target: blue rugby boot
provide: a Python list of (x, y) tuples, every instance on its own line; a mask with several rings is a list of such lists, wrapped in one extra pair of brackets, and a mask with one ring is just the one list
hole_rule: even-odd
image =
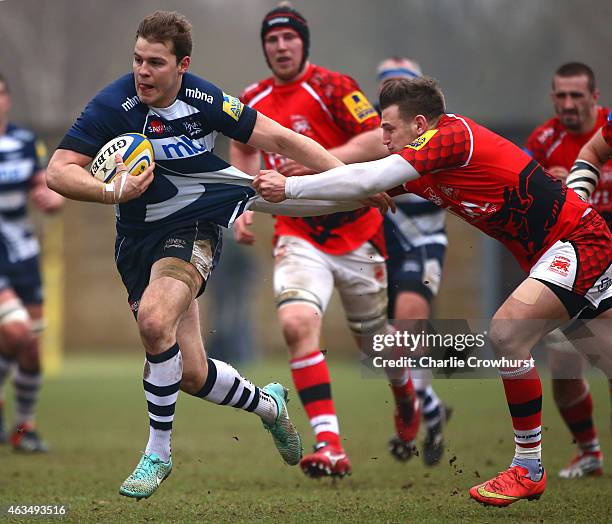
[(172, 470), (172, 459), (170, 458), (168, 462), (163, 462), (155, 453), (149, 454), (143, 453), (142, 458), (132, 473), (123, 483), (120, 488), (119, 493), (124, 496), (140, 499), (149, 497), (156, 491), (159, 486), (170, 474)]
[(271, 433), (274, 443), (285, 462), (289, 465), (297, 465), (300, 461), (302, 457), (302, 445), (300, 435), (290, 420), (287, 409), (288, 395), (288, 390), (282, 385), (278, 383), (270, 383), (261, 390), (272, 397), (276, 403), (278, 410), (278, 415), (273, 423), (269, 423), (262, 420), (264, 428)]

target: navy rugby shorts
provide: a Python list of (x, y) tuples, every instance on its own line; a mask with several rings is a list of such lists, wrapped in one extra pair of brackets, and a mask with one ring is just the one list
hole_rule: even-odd
[(193, 264), (203, 277), (203, 283), (198, 296), (204, 292), (208, 277), (218, 262), (221, 253), (222, 239), (221, 228), (217, 225), (203, 220), (186, 224), (154, 230), (144, 235), (132, 236), (117, 235), (115, 246), (115, 257), (116, 265), (128, 294), (128, 301), (133, 313), (136, 317), (142, 295), (149, 283), (152, 265), (157, 261), (163, 258), (170, 257), (177, 258)]
[(11, 288), (25, 305), (30, 305), (41, 304), (43, 301), (43, 294), (41, 277), (39, 263), (39, 258), (36, 256), (25, 260), (14, 263), (10, 263), (5, 260), (0, 260), (0, 291)]
[(414, 292), (419, 294), (429, 301), (435, 297), (439, 288), (446, 249), (445, 245), (437, 243), (423, 245), (404, 251), (400, 254), (392, 252), (387, 261), (388, 285), (388, 318), (394, 318), (395, 301), (399, 293), (406, 291)]

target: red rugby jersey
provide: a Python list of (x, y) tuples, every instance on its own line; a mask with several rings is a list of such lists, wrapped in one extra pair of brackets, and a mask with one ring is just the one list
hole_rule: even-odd
[(413, 192), (448, 210), (504, 244), (514, 255), (524, 270), (528, 271), (548, 247), (574, 229), (588, 206), (579, 196), (549, 174), (523, 150), (491, 131), (462, 116), (447, 114), (442, 116), (436, 129), (430, 130), (399, 152), (422, 176), (395, 189), (391, 193)]
[[(377, 113), (353, 79), (345, 75), (311, 64), (304, 73), (294, 83), (276, 86), (272, 77), (247, 87), (241, 97), (241, 101), (284, 126), (313, 139), (327, 149), (342, 145), (354, 136), (380, 126), (380, 120)], [(306, 218), (276, 217), (275, 236), (284, 235), (296, 236), (305, 239), (327, 254), (342, 255), (357, 248), (369, 240), (383, 253), (382, 216), (376, 209), (363, 208), (355, 211)], [(277, 169), (286, 161), (285, 157), (274, 153), (263, 153), (266, 168)]]
[[(526, 146), (536, 160), (547, 169), (558, 166), (563, 167), (569, 171), (577, 157), (581, 149), (590, 139), (606, 123), (609, 113), (609, 108), (599, 107), (596, 123), (593, 129), (586, 133), (577, 135), (568, 132), (560, 121), (558, 117), (552, 118), (534, 130), (527, 140)], [(603, 166), (598, 187), (591, 197), (591, 202), (594, 208), (604, 216), (610, 224), (612, 217), (612, 159)]]
[(606, 123), (603, 127), (602, 130), (602, 134), (604, 139), (609, 146), (612, 147), (612, 114), (608, 114), (608, 119)]

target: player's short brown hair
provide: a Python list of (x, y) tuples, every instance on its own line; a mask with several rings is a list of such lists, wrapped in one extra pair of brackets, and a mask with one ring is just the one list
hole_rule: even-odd
[(392, 105), (397, 104), (400, 112), (400, 116), (405, 120), (409, 120), (415, 116), (421, 114), (431, 121), (437, 118), (445, 112), (444, 97), (435, 79), (426, 77), (412, 79), (400, 78), (392, 78), (384, 82), (380, 95), (380, 103), (381, 111)]
[(162, 11), (158, 10), (153, 13), (142, 20), (137, 28), (136, 38), (142, 37), (148, 41), (161, 43), (172, 42), (172, 51), (175, 55), (178, 63), (186, 56), (191, 56), (192, 48), (192, 25), (184, 15), (176, 12)]
[[(557, 69), (554, 76), (556, 76), (564, 78), (580, 76), (586, 76), (588, 80), (588, 89), (592, 94), (596, 88), (596, 82), (593, 70), (586, 64), (578, 62), (570, 62), (564, 64)], [(554, 82), (554, 78), (553, 76), (552, 85), (553, 91), (555, 87)]]
[(8, 93), (10, 92), (9, 85), (4, 75), (0, 72), (0, 84), (4, 84), (5, 91)]

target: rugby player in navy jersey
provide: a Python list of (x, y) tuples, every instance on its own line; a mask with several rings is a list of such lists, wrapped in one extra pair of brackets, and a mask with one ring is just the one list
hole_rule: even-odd
[[(190, 21), (178, 13), (158, 11), (142, 20), (137, 30), (133, 58), (133, 74), (124, 75), (97, 94), (65, 136), (51, 160), (48, 172), (49, 186), (71, 199), (116, 205), (117, 222), (116, 263), (128, 293), (128, 301), (136, 318), (146, 354), (143, 383), (149, 411), (150, 437), (139, 464), (119, 489), (122, 495), (137, 498), (149, 497), (172, 470), (171, 431), (179, 389), (205, 400), (254, 412), (262, 418), (285, 462), (297, 465), (302, 454), (300, 437), (287, 416), (285, 388), (275, 382), (260, 390), (226, 363), (206, 357), (201, 335), (196, 297), (203, 292), (207, 280), (220, 255), (221, 241), (220, 226), (229, 227), (246, 208), (278, 213), (283, 212), (255, 195), (250, 178), (212, 153), (217, 132), (257, 148), (277, 152), (319, 172), (343, 164), (313, 141), (290, 131), (248, 107), (205, 80), (188, 73), (192, 45)], [(124, 164), (119, 164), (120, 177), (105, 186), (84, 170), (102, 145), (124, 132), (142, 132), (152, 141), (156, 161), (139, 176), (127, 176)], [(333, 211), (359, 207), (339, 204)], [(305, 209), (306, 217), (317, 213), (311, 209)], [(331, 212), (322, 202), (322, 212)]]
[(35, 410), (42, 377), (39, 347), (39, 336), (43, 326), (43, 296), (38, 256), (40, 249), (31, 224), (28, 219), (28, 198), (41, 212), (52, 213), (61, 208), (64, 198), (47, 188), (44, 175), (45, 147), (32, 132), (8, 121), (11, 102), (8, 83), (0, 73), (0, 442), (6, 441), (3, 425), (3, 406), (2, 395), (5, 381), (16, 362), (14, 381), (15, 393), (15, 425), (9, 439), (15, 451), (30, 452), (42, 452), (47, 450), (47, 446), (40, 438), (35, 428)]

